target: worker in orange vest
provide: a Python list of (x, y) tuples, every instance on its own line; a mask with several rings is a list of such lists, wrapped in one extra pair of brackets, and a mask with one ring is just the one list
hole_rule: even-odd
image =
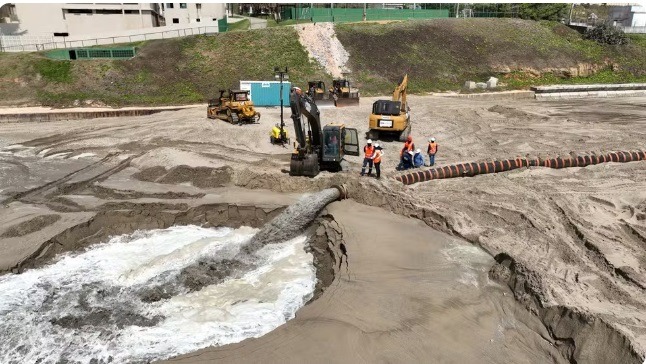
[(375, 148), (372, 144), (372, 140), (368, 138), (367, 143), (367, 145), (363, 148), (364, 154), (364, 159), (361, 172), (362, 177), (365, 173), (365, 169), (367, 165), (369, 167), (368, 172), (368, 176), (371, 176), (372, 172)]
[(414, 150), (415, 148), (415, 146), (413, 142), (412, 136), (409, 135), (400, 153), (400, 157), (402, 157), (405, 152), (409, 152)]
[(376, 172), (376, 178), (380, 180), (380, 167), (381, 161), (383, 154), (383, 148), (378, 144), (380, 143), (375, 143), (375, 146), (374, 159), (373, 159)]
[(430, 137), (427, 152), (429, 156), (429, 166), (433, 166), (434, 164), (435, 156), (437, 152), (438, 148), (438, 145), (434, 137)]

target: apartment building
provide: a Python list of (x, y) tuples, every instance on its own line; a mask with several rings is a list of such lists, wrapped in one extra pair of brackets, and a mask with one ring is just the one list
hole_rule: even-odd
[(154, 3), (34, 3), (11, 3), (3, 5), (0, 9), (0, 31), (6, 35), (62, 36), (80, 36), (91, 34), (152, 28), (165, 25), (164, 17), (160, 4)]
[(226, 4), (222, 3), (163, 3), (162, 6), (167, 25), (176, 24), (184, 24), (195, 23), (214, 22), (225, 17), (226, 15)]

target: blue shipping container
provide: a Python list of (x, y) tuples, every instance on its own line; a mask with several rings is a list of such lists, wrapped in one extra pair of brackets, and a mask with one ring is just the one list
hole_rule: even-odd
[[(241, 81), (240, 83), (241, 89), (246, 90), (244, 89), (250, 90), (251, 99), (256, 106), (280, 106), (280, 81)], [(289, 106), (289, 98), (291, 83), (284, 81), (282, 85), (283, 87), (283, 106)]]

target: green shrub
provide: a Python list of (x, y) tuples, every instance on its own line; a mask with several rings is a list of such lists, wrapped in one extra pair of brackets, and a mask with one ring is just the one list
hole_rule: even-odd
[(617, 45), (628, 44), (629, 39), (623, 31), (609, 24), (602, 24), (596, 26), (592, 28), (587, 29), (584, 35), (584, 39), (594, 40), (601, 44)]

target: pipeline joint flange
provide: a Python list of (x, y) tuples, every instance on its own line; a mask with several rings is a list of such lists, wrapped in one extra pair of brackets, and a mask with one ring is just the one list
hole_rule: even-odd
[(338, 200), (340, 201), (348, 198), (348, 192), (347, 188), (345, 184), (339, 184), (341, 185), (337, 185), (331, 186), (339, 191), (339, 196)]

